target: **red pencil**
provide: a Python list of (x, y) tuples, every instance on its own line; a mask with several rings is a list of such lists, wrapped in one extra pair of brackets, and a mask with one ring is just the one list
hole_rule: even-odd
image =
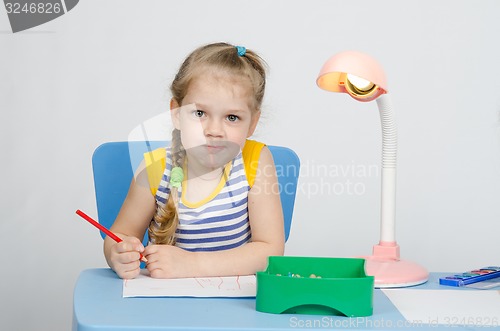
[[(122, 241), (122, 239), (117, 236), (109, 230), (99, 223), (86, 214), (80, 210), (77, 210), (76, 213), (77, 214), (99, 229), (112, 239), (118, 243)], [(141, 254), (140, 253), (140, 258), (143, 262), (147, 262), (147, 259)]]

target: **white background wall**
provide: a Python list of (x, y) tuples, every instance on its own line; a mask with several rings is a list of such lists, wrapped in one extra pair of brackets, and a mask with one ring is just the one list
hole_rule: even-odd
[[(456, 272), (500, 263), (500, 221), (500, 47), (498, 42), (500, 1), (339, 1), (83, 1), (65, 16), (44, 25), (12, 35), (5, 10), (0, 8), (0, 139), (2, 180), (0, 198), (1, 291), (0, 330), (63, 330), (71, 327), (73, 285), (82, 269), (106, 266), (102, 254), (102, 241), (96, 230), (74, 215), (77, 208), (96, 216), (90, 159), (94, 148), (103, 142), (125, 140), (134, 126), (167, 110), (169, 97), (167, 88), (181, 61), (194, 48), (207, 42), (226, 41), (258, 50), (271, 67), (262, 124), (254, 137), (270, 144), (291, 146), (299, 155), (303, 166), (291, 235), (285, 252), (291, 255), (350, 256), (370, 253), (379, 236), (380, 174), (359, 172), (379, 166), (381, 142), (380, 123), (375, 103), (357, 103), (346, 95), (324, 92), (314, 84), (321, 65), (336, 52), (353, 49), (369, 53), (385, 66), (399, 127), (398, 191), (397, 198), (397, 236), (403, 258), (417, 261), (432, 271)], [(340, 172), (321, 176), (317, 172), (326, 167)]]

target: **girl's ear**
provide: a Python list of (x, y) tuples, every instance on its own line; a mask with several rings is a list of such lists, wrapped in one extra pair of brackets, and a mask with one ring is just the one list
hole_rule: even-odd
[(176, 129), (180, 130), (180, 123), (179, 119), (180, 113), (180, 107), (178, 103), (175, 99), (172, 98), (170, 102), (170, 106), (171, 118), (173, 124), (175, 128)]
[(253, 135), (254, 132), (259, 121), (261, 113), (259, 109), (258, 111), (253, 114), (252, 117), (251, 123), (247, 136), (247, 138)]

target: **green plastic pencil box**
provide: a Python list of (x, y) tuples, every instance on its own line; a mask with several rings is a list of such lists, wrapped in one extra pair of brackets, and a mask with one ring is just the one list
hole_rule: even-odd
[(374, 277), (366, 275), (364, 268), (365, 260), (360, 258), (334, 258), (312, 257), (276, 256), (270, 256), (266, 271), (257, 272), (256, 310), (261, 312), (272, 313), (328, 315), (344, 315), (350, 317), (370, 316), (373, 312), (373, 299)]

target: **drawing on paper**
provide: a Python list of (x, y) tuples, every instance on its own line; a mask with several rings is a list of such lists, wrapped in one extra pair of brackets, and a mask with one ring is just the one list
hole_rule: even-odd
[(215, 277), (205, 277), (172, 279), (155, 279), (147, 275), (147, 271), (143, 271), (136, 279), (123, 280), (123, 297), (255, 297), (256, 293), (256, 279), (255, 275), (243, 276)]

